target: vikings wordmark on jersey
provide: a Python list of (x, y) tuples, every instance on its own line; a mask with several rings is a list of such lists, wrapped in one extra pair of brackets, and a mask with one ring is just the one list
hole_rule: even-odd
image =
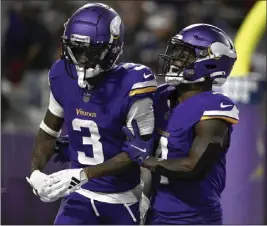
[[(32, 173), (28, 181), (33, 187), (43, 191), (39, 198), (43, 201), (52, 202), (64, 196), (64, 199), (54, 224), (139, 224), (139, 201), (141, 196), (140, 175), (140, 167), (134, 164), (122, 150), (122, 146), (126, 139), (121, 127), (126, 126), (132, 130), (131, 123), (135, 118), (141, 126), (141, 135), (151, 135), (154, 127), (153, 97), (157, 87), (155, 77), (151, 70), (144, 65), (129, 63), (115, 64), (123, 52), (124, 36), (124, 24), (118, 13), (108, 5), (97, 3), (89, 3), (76, 10), (64, 25), (64, 32), (61, 40), (62, 44), (61, 59), (54, 63), (49, 73), (49, 85), (51, 89), (49, 108), (41, 124), (37, 137), (41, 135), (43, 139), (37, 139), (36, 145), (33, 152), (32, 165)], [(69, 143), (68, 154), (64, 156), (71, 161), (71, 169), (67, 169), (48, 175), (40, 172), (54, 150), (56, 154), (52, 141), (58, 137), (64, 122), (67, 131)], [(48, 140), (51, 144), (48, 149), (45, 145)]]
[[(51, 86), (52, 94), (57, 102), (62, 106), (67, 127), (70, 143), (70, 152), (72, 167), (75, 168), (99, 164), (111, 158), (121, 152), (120, 148), (125, 138), (121, 129), (125, 122), (129, 110), (133, 102), (139, 98), (152, 97), (156, 87), (155, 75), (145, 78), (145, 75), (153, 73), (144, 65), (126, 64), (122, 63), (114, 68), (106, 77), (103, 82), (94, 89), (90, 90), (81, 89), (78, 85), (77, 81), (68, 76), (64, 66), (64, 62), (60, 60), (56, 62), (50, 71), (49, 78)], [(133, 188), (140, 183), (139, 166), (127, 172), (122, 173), (116, 176), (110, 176), (103, 178), (90, 180), (83, 188), (99, 192), (121, 192), (129, 190)], [(90, 100), (84, 101), (84, 95), (90, 95)], [(75, 67), (73, 67), (73, 74), (75, 74)]]

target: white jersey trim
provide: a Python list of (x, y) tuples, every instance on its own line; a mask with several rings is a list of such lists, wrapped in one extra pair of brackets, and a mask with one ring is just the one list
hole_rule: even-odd
[(133, 129), (131, 123), (134, 118), (137, 122), (139, 128), (140, 134), (141, 135), (152, 134), (154, 127), (155, 118), (154, 117), (153, 102), (151, 98), (144, 98), (134, 102), (129, 111), (127, 116), (126, 125), (131, 131), (133, 134)]
[(61, 118), (64, 118), (64, 111), (62, 107), (55, 99), (51, 91), (50, 93), (49, 105), (48, 107), (49, 111), (54, 115)]
[(237, 120), (239, 120), (239, 111), (235, 105), (234, 105), (232, 109), (228, 111), (222, 110), (218, 110), (204, 111), (203, 116), (224, 116), (233, 118)]
[[(154, 86), (156, 87), (157, 85), (157, 83), (155, 79), (152, 80), (143, 82), (140, 82), (136, 83), (132, 86), (131, 90), (136, 89), (144, 88)], [(154, 76), (153, 74), (152, 76)]]

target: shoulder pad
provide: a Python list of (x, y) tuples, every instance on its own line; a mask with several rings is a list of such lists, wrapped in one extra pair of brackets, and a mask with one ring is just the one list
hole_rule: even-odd
[(176, 90), (177, 89), (173, 86), (168, 85), (168, 84), (165, 83), (160, 85), (157, 88), (156, 95), (161, 97), (165, 97), (166, 98)]
[[(118, 66), (119, 68), (129, 71), (135, 68), (136, 67), (140, 66), (143, 64), (131, 63), (120, 63)], [(145, 67), (147, 66), (142, 65)]]
[(164, 83), (159, 85), (158, 85), (157, 89), (159, 90), (157, 91), (162, 91), (168, 88), (169, 87), (171, 86), (166, 83)]
[(52, 66), (48, 74), (49, 80), (53, 79), (60, 76), (61, 75), (65, 73), (65, 68), (64, 61), (62, 60), (57, 60)]
[(207, 98), (207, 104), (205, 104), (205, 106), (203, 114), (201, 118), (201, 120), (214, 119), (216, 118), (224, 120), (230, 123), (235, 124), (238, 122), (239, 118), (239, 111), (235, 103), (229, 98), (220, 93), (212, 92), (210, 92), (210, 94)]
[(129, 74), (131, 72), (135, 74), (141, 73), (142, 72), (144, 73), (146, 71), (150, 71), (153, 75), (153, 73), (150, 68), (146, 66), (141, 64), (131, 63), (121, 63), (117, 66), (118, 70), (124, 70), (125, 74)]
[(156, 78), (154, 74), (151, 70), (151, 69), (144, 65), (140, 64), (136, 64), (128, 63), (129, 64), (124, 64), (123, 68), (124, 67), (127, 70), (124, 77), (124, 80), (126, 84), (129, 88), (130, 92), (129, 91), (129, 96), (134, 96), (136, 95), (148, 93), (155, 92), (157, 88), (157, 85)]
[[(222, 101), (223, 102), (222, 106), (225, 105), (235, 105), (235, 102), (228, 97), (219, 92), (211, 92), (210, 95), (211, 97), (209, 98), (210, 102), (210, 104), (212, 107), (214, 103), (214, 107), (216, 108), (219, 103), (221, 105)], [(224, 108), (223, 106), (222, 108)]]

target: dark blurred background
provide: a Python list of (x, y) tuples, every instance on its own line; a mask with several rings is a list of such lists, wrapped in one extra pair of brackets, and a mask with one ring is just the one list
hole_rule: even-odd
[[(49, 91), (47, 83), (47, 74), (52, 63), (60, 57), (60, 38), (63, 33), (63, 25), (75, 10), (81, 6), (92, 1), (76, 1), (53, 0), (49, 1), (1, 1), (1, 28), (2, 66), (1, 91), (2, 165), (2, 185), (1, 189), (2, 199), (2, 224), (52, 224), (58, 208), (58, 202), (50, 204), (41, 203), (32, 193), (24, 177), (29, 175), (30, 157), (34, 136), (47, 108)], [(228, 172), (227, 185), (222, 198), (224, 208), (225, 224), (263, 224), (265, 211), (264, 202), (264, 195), (267, 191), (264, 187), (264, 160), (266, 144), (266, 119), (265, 90), (264, 85), (266, 70), (266, 31), (264, 37), (260, 37), (251, 59), (250, 72), (246, 77), (233, 77), (219, 90), (235, 100), (240, 108), (240, 122), (236, 127), (228, 157)], [(165, 50), (168, 39), (184, 27), (193, 23), (210, 23), (223, 29), (234, 39), (247, 14), (257, 1), (249, 0), (211, 0), (207, 1), (195, 0), (186, 1), (103, 1), (102, 3), (110, 5), (121, 15), (126, 27), (124, 54), (119, 60), (145, 64), (156, 71), (157, 55)], [(52, 172), (63, 167), (50, 163), (46, 170)], [(245, 46), (251, 34), (247, 34)]]

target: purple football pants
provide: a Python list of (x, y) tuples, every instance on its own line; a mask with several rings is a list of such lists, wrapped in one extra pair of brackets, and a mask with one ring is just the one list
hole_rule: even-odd
[(55, 220), (54, 225), (139, 225), (140, 221), (139, 202), (133, 204), (128, 206), (128, 208), (123, 204), (113, 204), (101, 202), (95, 200), (91, 200), (79, 194), (74, 192), (62, 200), (60, 208)]
[(186, 217), (181, 219), (181, 214), (173, 213), (172, 212), (168, 213), (155, 211), (156, 210), (149, 209), (148, 213), (146, 218), (145, 225), (221, 225), (223, 224), (222, 220), (223, 219), (219, 217), (218, 219), (208, 219), (202, 220), (198, 218), (190, 217), (191, 218), (186, 218)]

